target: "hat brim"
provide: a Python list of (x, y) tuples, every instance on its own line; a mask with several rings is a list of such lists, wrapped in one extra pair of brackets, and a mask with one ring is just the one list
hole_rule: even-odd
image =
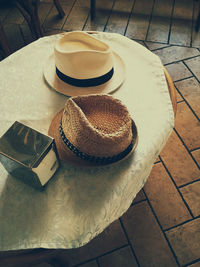
[[(91, 166), (101, 166), (103, 165), (93, 163), (85, 160), (81, 159), (72, 152), (64, 143), (60, 135), (59, 128), (59, 127), (63, 112), (63, 108), (61, 111), (56, 114), (51, 123), (48, 131), (48, 135), (54, 138), (58, 154), (61, 161), (65, 163), (71, 163), (77, 166), (86, 166), (84, 167)], [(121, 162), (126, 159), (133, 153), (137, 146), (138, 142), (138, 135), (136, 126), (134, 122), (134, 120), (132, 124), (133, 142), (133, 147), (129, 154), (117, 162), (111, 163), (109, 165), (117, 164), (117, 163)]]
[(113, 52), (114, 69), (114, 73), (111, 79), (102, 85), (89, 87), (77, 87), (64, 82), (57, 76), (56, 71), (54, 54), (51, 55), (48, 59), (45, 65), (43, 74), (45, 79), (47, 83), (50, 87), (58, 92), (67, 96), (77, 96), (91, 94), (101, 94), (101, 93), (105, 94), (113, 92), (118, 89), (123, 82), (125, 77), (125, 65), (123, 61), (119, 55), (115, 52)]

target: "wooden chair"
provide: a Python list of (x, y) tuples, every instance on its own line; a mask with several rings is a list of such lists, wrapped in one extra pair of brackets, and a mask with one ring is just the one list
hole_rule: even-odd
[[(13, 0), (16, 5), (26, 20), (33, 35), (37, 38), (41, 37), (43, 36), (43, 32), (41, 26), (38, 14), (39, 0)], [(60, 0), (53, 0), (56, 7), (58, 11), (58, 13), (60, 17), (61, 18), (65, 16), (65, 13), (59, 1)]]
[(2, 25), (0, 21), (0, 44), (3, 54), (4, 57), (6, 57), (10, 55), (11, 53), (11, 51), (7, 38)]

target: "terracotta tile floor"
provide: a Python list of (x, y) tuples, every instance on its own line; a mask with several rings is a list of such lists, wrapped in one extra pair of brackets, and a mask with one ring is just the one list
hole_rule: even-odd
[[(93, 267), (164, 267), (183, 266), (200, 267), (200, 261), (200, 33), (194, 32), (194, 26), (200, 2), (189, 0), (96, 0), (97, 10), (95, 22), (91, 22), (89, 16), (89, 0), (62, 0), (62, 5), (66, 13), (64, 19), (58, 19), (52, 0), (46, 0), (41, 2), (39, 10), (40, 19), (45, 35), (72, 30), (94, 30), (120, 33), (137, 41), (159, 56), (171, 75), (177, 90), (177, 97), (178, 107), (175, 128), (160, 156), (154, 166), (150, 176), (143, 190), (139, 193), (126, 213), (117, 221), (112, 224), (101, 234), (84, 247), (61, 252), (61, 258), (72, 266)], [(17, 9), (8, 3), (0, 7), (0, 17), (11, 47), (14, 52), (34, 40), (26, 23)]]

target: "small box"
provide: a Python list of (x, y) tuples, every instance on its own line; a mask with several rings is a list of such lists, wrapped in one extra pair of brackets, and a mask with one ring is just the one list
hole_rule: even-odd
[(44, 186), (54, 174), (59, 167), (59, 162), (55, 144), (54, 139), (35, 130), (21, 123), (16, 121), (7, 131), (0, 139), (0, 161), (8, 172), (13, 176), (19, 179), (25, 183), (37, 189), (43, 189)]

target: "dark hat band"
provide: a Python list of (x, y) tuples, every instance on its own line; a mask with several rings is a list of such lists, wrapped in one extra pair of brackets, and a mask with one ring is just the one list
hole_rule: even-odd
[(60, 134), (63, 141), (68, 148), (78, 157), (84, 160), (89, 161), (93, 163), (104, 164), (108, 164), (113, 163), (120, 160), (130, 153), (131, 149), (132, 150), (134, 142), (133, 143), (133, 138), (132, 140), (128, 147), (123, 151), (118, 154), (111, 157), (96, 157), (82, 152), (72, 144), (70, 142), (65, 135), (62, 126), (62, 120), (61, 118), (59, 129)]
[(105, 83), (106, 82), (112, 78), (114, 71), (113, 67), (108, 73), (107, 73), (101, 76), (93, 78), (87, 79), (79, 79), (73, 78), (64, 74), (56, 67), (56, 73), (59, 78), (64, 82), (77, 87), (87, 87), (98, 86)]

